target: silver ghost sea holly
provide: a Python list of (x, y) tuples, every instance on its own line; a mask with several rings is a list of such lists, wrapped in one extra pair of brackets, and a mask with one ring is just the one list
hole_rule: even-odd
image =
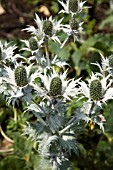
[(62, 89), (62, 82), (60, 78), (59, 77), (55, 77), (51, 80), (50, 87), (50, 91), (49, 92), (51, 96), (56, 96), (61, 95)]
[(69, 11), (74, 12), (72, 13), (76, 13), (78, 10), (78, 0), (69, 0), (68, 4), (69, 2), (69, 6), (67, 7), (69, 7)]
[(102, 95), (102, 87), (101, 82), (97, 79), (95, 80), (93, 80), (90, 84), (90, 97), (92, 100), (96, 100), (97, 101), (101, 99)]
[[(89, 79), (88, 78), (82, 81), (82, 77), (77, 79), (76, 78), (76, 73), (72, 74), (72, 78), (69, 77), (70, 65), (64, 61), (61, 61), (59, 54), (65, 45), (69, 45), (72, 38), (68, 39), (70, 36), (74, 38), (74, 41), (82, 38), (82, 24), (80, 14), (84, 8), (89, 8), (83, 6), (86, 1), (78, 0), (67, 0), (63, 1), (58, 0), (64, 9), (61, 12), (68, 14), (70, 19), (67, 24), (61, 24), (63, 17), (58, 21), (51, 16), (45, 19), (40, 19), (36, 13), (35, 23), (36, 27), (29, 25), (25, 30), (31, 33), (31, 38), (21, 41), (25, 43), (25, 48), (21, 48), (21, 50), (29, 51), (27, 58), (15, 53), (16, 45), (8, 46), (11, 44), (0, 42), (0, 60), (2, 60), (3, 68), (0, 68), (0, 82), (1, 88), (0, 93), (4, 95), (8, 104), (12, 104), (13, 108), (15, 107), (15, 103), (19, 104), (20, 99), (24, 108), (24, 113), (27, 112), (34, 115), (35, 119), (30, 118), (24, 130), (27, 136), (38, 143), (38, 153), (42, 162), (37, 169), (41, 169), (45, 170), (49, 169), (54, 170), (60, 170), (62, 169), (71, 170), (71, 164), (69, 160), (72, 153), (78, 154), (80, 150), (78, 141), (80, 133), (80, 131), (84, 132), (84, 125), (91, 121), (94, 128), (97, 123), (101, 129), (105, 120), (103, 115), (99, 113), (100, 109), (103, 109), (103, 104), (107, 103), (107, 101), (113, 99), (112, 77), (111, 76), (113, 68), (113, 55), (104, 59), (104, 56), (100, 67), (97, 62), (95, 65), (99, 66), (101, 73), (92, 73)], [(58, 31), (62, 31), (67, 34), (65, 39), (61, 36), (57, 35)], [(58, 50), (56, 52), (52, 52), (52, 47), (54, 48), (56, 41), (61, 44), (54, 50)], [(41, 158), (49, 164), (48, 168)], [(102, 74), (106, 71), (108, 71), (108, 75)], [(52, 45), (51, 40), (55, 41)], [(10, 61), (8, 65), (7, 60)], [(84, 99), (81, 102), (80, 99)], [(77, 101), (77, 105), (73, 105), (76, 103)]]
[(43, 30), (45, 34), (51, 37), (52, 36), (53, 24), (50, 20), (45, 20), (43, 24)]
[(27, 83), (27, 74), (26, 70), (24, 66), (18, 66), (15, 70), (15, 74), (14, 72), (15, 76), (15, 81), (17, 85), (17, 86), (22, 87), (26, 85), (27, 85), (28, 81)]
[(72, 16), (74, 14), (80, 13), (83, 9), (88, 8), (90, 8), (86, 6), (85, 8), (84, 5), (86, 1), (82, 1), (84, 2), (77, 0), (67, 0), (65, 4), (64, 2), (59, 0), (59, 2), (62, 6), (63, 8), (64, 9), (59, 12), (60, 13), (65, 13), (70, 14), (71, 12)]
[(57, 21), (51, 18), (53, 17), (51, 15), (48, 19), (44, 20), (42, 18), (42, 21), (36, 13), (36, 18), (35, 20), (37, 27), (36, 29), (34, 26), (27, 26), (29, 27), (23, 30), (25, 30), (32, 33), (32, 35), (36, 36), (38, 40), (42, 42), (43, 43), (44, 38), (45, 40), (45, 36), (49, 37), (47, 38), (52, 40), (54, 41), (58, 41), (60, 44), (60, 41), (57, 35), (56, 36), (57, 30), (58, 32), (61, 28), (61, 23), (63, 19), (62, 17), (59, 21)]
[(38, 49), (38, 45), (37, 41), (34, 37), (30, 37), (29, 40), (29, 45), (31, 50), (34, 51)]

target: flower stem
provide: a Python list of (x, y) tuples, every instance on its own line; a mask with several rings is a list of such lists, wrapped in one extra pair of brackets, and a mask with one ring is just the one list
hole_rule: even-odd
[(0, 126), (0, 131), (2, 135), (5, 139), (11, 143), (14, 143), (14, 141), (7, 136), (4, 132), (1, 125)]
[(93, 110), (93, 109), (95, 106), (95, 102), (92, 102), (92, 105), (89, 112), (89, 116), (91, 119), (91, 114)]
[(69, 39), (69, 35), (64, 41), (60, 47), (59, 50), (55, 56), (52, 62), (53, 63), (54, 63), (62, 49), (68, 40)]
[[(46, 122), (38, 115), (37, 116), (43, 125), (48, 126)], [(31, 100), (45, 113), (44, 109), (33, 99)]]
[(70, 123), (72, 124), (67, 125), (65, 128), (60, 131), (59, 130), (59, 135), (62, 135), (64, 133), (74, 125), (74, 123)]
[(44, 48), (45, 46), (45, 50), (47, 61), (48, 66), (50, 66), (49, 51), (48, 46), (48, 40), (45, 40), (45, 44)]
[(16, 108), (13, 108), (14, 116), (14, 120), (17, 124), (17, 112)]

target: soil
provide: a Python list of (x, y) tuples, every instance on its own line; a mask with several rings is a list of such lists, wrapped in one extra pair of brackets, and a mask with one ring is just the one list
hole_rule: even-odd
[(4, 13), (0, 15), (0, 39), (8, 39), (19, 38), (23, 38), (23, 39), (28, 37), (29, 36), (28, 33), (22, 31), (22, 29), (27, 28), (25, 27), (34, 21), (32, 18), (34, 18), (34, 14), (33, 12), (34, 6), (30, 4), (29, 4), (24, 0), (2, 0), (1, 4), (4, 10)]

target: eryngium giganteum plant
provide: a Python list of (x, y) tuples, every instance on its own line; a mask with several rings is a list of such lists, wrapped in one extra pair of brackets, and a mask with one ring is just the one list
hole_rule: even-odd
[[(30, 56), (27, 58), (15, 52), (16, 46), (8, 43), (4, 43), (0, 42), (0, 61), (1, 65), (0, 72), (0, 85), (1, 89), (0, 92), (9, 104), (15, 108), (15, 103), (19, 104), (20, 99), (24, 104), (24, 113), (28, 112), (36, 117), (35, 121), (29, 119), (26, 124), (23, 134), (28, 136), (32, 140), (39, 143), (37, 149), (42, 159), (38, 169), (47, 170), (47, 167), (52, 170), (63, 170), (61, 169), (69, 170), (73, 169), (70, 159), (72, 153), (79, 154), (78, 134), (91, 122), (94, 128), (96, 124), (104, 131), (104, 115), (100, 114), (99, 110), (101, 110), (108, 100), (112, 100), (113, 98), (112, 76), (113, 62), (112, 55), (106, 59), (101, 54), (102, 60), (101, 64), (95, 63), (100, 69), (100, 73), (92, 73), (87, 82), (83, 81), (81, 77), (77, 79), (74, 76), (71, 80), (68, 76), (68, 67), (70, 68), (69, 64), (64, 61), (62, 62), (58, 56), (62, 49), (68, 41), (69, 37), (73, 35), (75, 41), (79, 41), (79, 37), (81, 33), (83, 21), (79, 21), (77, 15), (79, 15), (85, 7), (83, 6), (85, 2), (77, 0), (67, 0), (66, 3), (59, 1), (63, 8), (60, 12), (66, 13), (70, 18), (69, 24), (63, 24), (63, 17), (58, 22), (51, 17), (44, 19), (40, 19), (37, 13), (35, 21), (38, 27), (29, 26), (25, 30), (31, 33), (31, 37), (27, 40), (22, 40), (26, 46), (19, 50), (30, 51)], [(49, 53), (49, 41), (58, 41), (60, 44), (60, 48), (55, 56)], [(73, 108), (70, 116), (68, 113), (68, 109), (73, 99), (77, 103), (82, 99), (75, 111)], [(58, 31), (64, 31), (67, 35), (63, 43), (59, 36), (57, 35)]]

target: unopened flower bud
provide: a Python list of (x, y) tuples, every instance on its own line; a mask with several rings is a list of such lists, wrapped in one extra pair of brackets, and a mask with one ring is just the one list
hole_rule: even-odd
[(113, 67), (113, 55), (110, 55), (108, 59), (109, 61), (109, 66), (112, 67)]
[(69, 0), (69, 11), (70, 11), (74, 13), (76, 13), (78, 10), (78, 0)]
[(53, 26), (52, 22), (49, 20), (45, 20), (43, 24), (43, 30), (46, 35), (52, 36)]
[(60, 78), (59, 77), (55, 77), (51, 80), (50, 87), (50, 92), (49, 92), (51, 96), (54, 96), (61, 95), (62, 89), (62, 82)]
[(25, 86), (28, 82), (27, 81), (27, 73), (25, 68), (23, 67), (25, 66), (18, 66), (15, 70), (15, 74), (14, 72), (15, 76), (15, 81), (17, 85), (17, 86), (21, 87)]
[(79, 27), (79, 25), (76, 19), (74, 18), (76, 17), (72, 17), (69, 24), (70, 24), (71, 29), (73, 30), (77, 30)]
[(102, 87), (101, 82), (97, 79), (95, 80), (93, 80), (90, 85), (90, 97), (92, 100), (96, 100), (97, 101), (101, 99), (102, 95)]
[(30, 49), (33, 51), (38, 49), (38, 45), (36, 39), (33, 37), (32, 36), (29, 40)]

